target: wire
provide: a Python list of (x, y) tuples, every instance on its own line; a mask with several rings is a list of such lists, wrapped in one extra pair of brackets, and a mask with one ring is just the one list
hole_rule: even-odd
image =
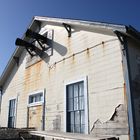
[(74, 53), (71, 55), (60, 60), (56, 62), (54, 62), (51, 66), (48, 62), (48, 68), (51, 69), (55, 67), (56, 65), (57, 64), (62, 62), (63, 61), (68, 59), (77, 55), (85, 52), (86, 51), (88, 51), (96, 47), (104, 44), (110, 42), (118, 40), (119, 39), (110, 39), (112, 40), (102, 41), (102, 42), (95, 45), (91, 47), (85, 49), (78, 52)]

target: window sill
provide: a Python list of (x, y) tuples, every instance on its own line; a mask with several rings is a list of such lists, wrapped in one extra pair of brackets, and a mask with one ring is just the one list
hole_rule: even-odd
[(43, 105), (43, 101), (39, 102), (37, 102), (28, 104), (28, 107), (39, 106), (39, 105)]

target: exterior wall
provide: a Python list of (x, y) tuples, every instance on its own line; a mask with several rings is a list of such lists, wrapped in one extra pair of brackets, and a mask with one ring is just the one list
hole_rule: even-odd
[[(27, 112), (27, 108), (26, 108), (25, 104), (28, 105), (26, 104), (28, 103), (22, 104), (22, 98), (18, 98), (24, 95), (23, 89), (23, 85), (24, 73), (26, 60), (24, 59), (26, 54), (24, 51), (20, 59), (19, 66), (18, 68), (15, 64), (15, 66), (11, 72), (11, 73), (3, 88), (2, 104), (1, 107), (1, 116), (0, 123), (2, 127), (7, 127), (8, 125), (8, 121), (9, 105), (9, 100), (14, 99), (14, 98), (19, 100), (15, 100), (18, 101), (17, 108), (18, 111), (16, 117), (17, 115), (17, 122), (20, 124), (16, 124), (16, 127), (20, 126), (21, 127), (25, 127), (27, 115), (25, 112)], [(18, 121), (19, 120), (21, 121)]]
[[(89, 118), (88, 131), (97, 134), (94, 131), (95, 124), (98, 127), (95, 123), (99, 121), (103, 124), (111, 120), (118, 106), (124, 106), (124, 112), (126, 112), (124, 96), (124, 82), (122, 66), (122, 60), (120, 46), (119, 42), (117, 37), (90, 32), (82, 30), (83, 29), (73, 31), (71, 38), (68, 38), (67, 32), (64, 27), (60, 27), (51, 25), (47, 25), (42, 27), (40, 33), (44, 33), (48, 29), (54, 29), (53, 55), (31, 66), (26, 68), (26, 62), (25, 53), (22, 55), (19, 68), (15, 67), (11, 73), (11, 75), (5, 85), (3, 97), (1, 118), (1, 126), (7, 126), (8, 110), (8, 102), (10, 98), (14, 97), (18, 97), (17, 112), (17, 120), (16, 127), (27, 127), (27, 112), (28, 96), (31, 92), (44, 89), (46, 90), (45, 127), (46, 130), (57, 130), (64, 131), (65, 121), (64, 114), (65, 102), (64, 95), (65, 85), (66, 81), (74, 81), (83, 78), (87, 77), (88, 103), (88, 114), (87, 118)], [(119, 127), (126, 129), (125, 134), (126, 136), (128, 133), (127, 128), (128, 130), (127, 117), (125, 113), (124, 114), (123, 119), (126, 119), (125, 126), (120, 125)]]
[(139, 95), (140, 91), (140, 47), (139, 49), (140, 45), (139, 44), (130, 39), (129, 38), (128, 45), (128, 53), (130, 69), (131, 82), (132, 86), (131, 89), (132, 93), (131, 98), (132, 96), (132, 102), (134, 106), (133, 110), (134, 114), (133, 114), (135, 126), (135, 130), (137, 137), (137, 139), (140, 139), (140, 93)]

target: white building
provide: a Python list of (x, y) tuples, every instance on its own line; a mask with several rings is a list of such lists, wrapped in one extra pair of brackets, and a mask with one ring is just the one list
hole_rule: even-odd
[[(27, 127), (34, 127), (38, 130), (54, 130), (60, 132), (68, 132), (90, 134), (94, 137), (95, 135), (104, 137), (105, 136), (113, 136), (121, 140), (136, 139), (140, 139), (140, 72), (140, 33), (130, 26), (112, 24), (77, 20), (42, 17), (34, 17), (28, 29), (30, 29), (23, 36), (22, 40), (32, 43), (31, 45), (18, 39), (15, 43), (22, 45), (17, 47), (6, 67), (0, 79), (1, 93), (1, 101), (0, 124), (1, 127), (14, 127), (18, 128)], [(45, 40), (43, 36), (48, 39)]]

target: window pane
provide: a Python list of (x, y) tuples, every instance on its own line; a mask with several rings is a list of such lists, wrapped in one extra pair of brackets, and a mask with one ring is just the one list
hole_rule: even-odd
[(77, 111), (75, 113), (75, 124), (80, 124), (80, 113), (81, 112)]
[(80, 124), (76, 124), (75, 127), (75, 131), (76, 133), (80, 133)]
[(10, 99), (9, 108), (9, 116), (14, 116), (15, 114), (14, 115), (15, 109), (15, 99), (11, 100)]
[(34, 97), (34, 102), (37, 102), (38, 100), (38, 96), (36, 94)]
[(40, 95), (36, 95), (35, 98), (35, 102), (37, 102), (41, 101), (41, 99)]
[(82, 124), (81, 127), (81, 133), (84, 133), (85, 131), (85, 125)]
[(79, 98), (79, 109), (82, 110), (84, 109), (84, 97), (82, 96), (80, 97)]
[(11, 108), (15, 107), (14, 106), (14, 100), (9, 101), (11, 102)]
[(70, 132), (74, 132), (74, 112), (71, 112), (67, 113), (67, 131)]
[(43, 101), (43, 97), (42, 99), (43, 95), (44, 94), (40, 94), (40, 101)]
[(67, 98), (73, 98), (73, 85), (69, 85), (68, 87), (67, 85)]
[(85, 112), (83, 111), (81, 111), (81, 124), (85, 124)]
[(72, 125), (73, 124), (74, 126), (74, 112), (71, 112), (70, 115), (70, 124)]
[(73, 110), (73, 99), (69, 98), (71, 99), (68, 99), (68, 110), (71, 111)]
[(74, 84), (74, 97), (78, 97), (78, 84)]
[(12, 116), (13, 112), (12, 114), (13, 111), (10, 107), (9, 116)]
[(70, 132), (74, 132), (74, 124), (71, 124), (70, 127)]
[(43, 101), (43, 94), (41, 93), (36, 93), (38, 94), (30, 95), (29, 98), (29, 103), (31, 103)]
[(81, 120), (80, 125), (81, 123), (81, 133), (84, 133), (85, 131), (85, 114), (84, 113), (86, 112), (82, 111), (81, 112)]
[(11, 99), (10, 104), (11, 109), (13, 105), (13, 101)]
[(78, 110), (78, 97), (76, 98), (74, 98), (74, 110)]
[(35, 96), (32, 96), (33, 100), (34, 103), (35, 101)]
[(14, 120), (15, 116), (14, 118), (15, 114), (15, 104), (16, 100), (14, 99), (12, 100), (10, 100), (9, 105), (9, 110), (8, 123), (8, 127), (14, 127)]
[(11, 111), (11, 116), (14, 116), (14, 108), (11, 108), (12, 112)]
[(82, 82), (80, 83), (79, 84), (79, 96), (83, 96), (84, 94), (84, 83)]
[(29, 97), (30, 101), (29, 99), (30, 103), (33, 103), (33, 96), (31, 96)]

